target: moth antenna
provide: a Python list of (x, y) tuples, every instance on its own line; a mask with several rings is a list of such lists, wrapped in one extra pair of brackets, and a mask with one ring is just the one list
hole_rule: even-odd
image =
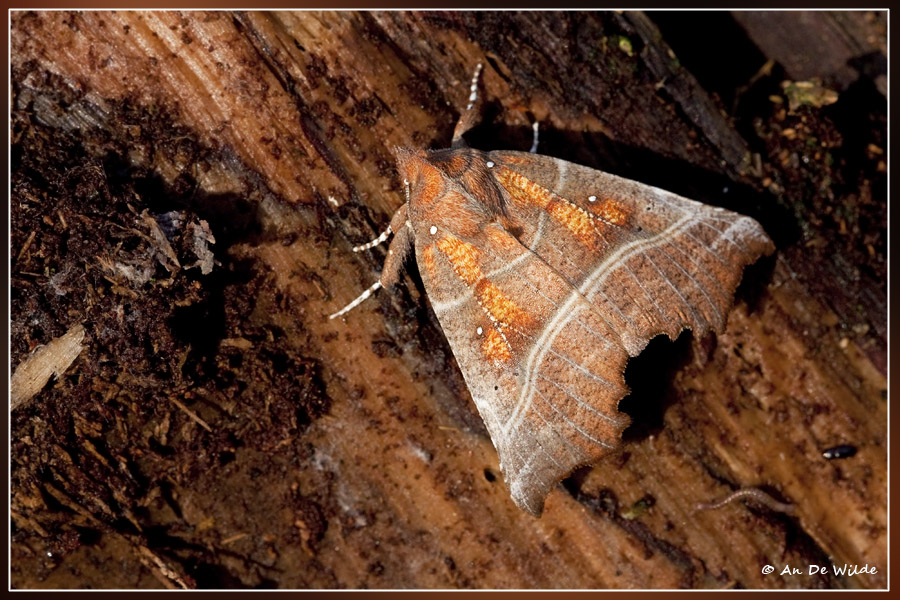
[(385, 231), (382, 232), (379, 236), (367, 243), (362, 245), (354, 246), (352, 249), (353, 252), (357, 252), (364, 251), (379, 245), (387, 240), (393, 232), (391, 227), (389, 224)]
[(535, 121), (532, 126), (533, 132), (533, 142), (531, 147), (529, 150), (530, 153), (536, 153), (538, 148), (539, 136), (539, 121)]
[(478, 101), (478, 93), (479, 79), (483, 68), (483, 64), (479, 62), (476, 67), (470, 85), (470, 93), (467, 106), (465, 110), (461, 115), (456, 125), (451, 143), (451, 148), (455, 148), (466, 145), (462, 137), (466, 132), (474, 126), (478, 115), (473, 111)]
[(382, 287), (381, 281), (379, 280), (355, 299), (339, 311), (329, 316), (329, 320), (336, 318), (348, 312), (360, 304), (372, 295), (376, 291)]
[(479, 78), (483, 67), (483, 63), (478, 63), (472, 78), (470, 86), (470, 91), (469, 102), (466, 109), (468, 111), (472, 110), (478, 98), (478, 88)]

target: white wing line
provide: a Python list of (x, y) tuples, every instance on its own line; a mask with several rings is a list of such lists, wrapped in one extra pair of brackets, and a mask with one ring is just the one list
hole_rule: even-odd
[(540, 211), (539, 218), (537, 230), (535, 236), (531, 242), (528, 247), (532, 252), (534, 252), (542, 237), (544, 232), (544, 228), (546, 223), (547, 217), (546, 211)]
[[(719, 207), (712, 207), (671, 193), (656, 187), (639, 184), (643, 187), (649, 187), (655, 192), (654, 196), (656, 200), (680, 213), (684, 213), (684, 207), (679, 205), (675, 200), (699, 207), (704, 216), (697, 220), (698, 224), (714, 231), (721, 237), (726, 232), (713, 226), (708, 221), (727, 224), (730, 229), (735, 223), (735, 219), (717, 216), (718, 212), (729, 212)], [(715, 253), (714, 248), (708, 245), (689, 231), (685, 232), (724, 265), (730, 267), (719, 255)], [(726, 239), (742, 253), (747, 253), (747, 249), (730, 238)], [(748, 220), (750, 219), (737, 213), (729, 213), (739, 220)], [(750, 223), (749, 225), (753, 230), (758, 229)], [(759, 234), (755, 230), (753, 234)]]
[[(457, 308), (465, 303), (473, 297), (471, 295), (464, 293), (450, 300), (440, 302), (432, 301), (432, 307), (436, 313), (444, 313), (450, 310)], [(490, 279), (514, 269), (519, 264), (532, 255), (527, 252), (523, 252), (515, 259), (509, 263), (490, 272), (485, 275), (486, 278)], [(695, 240), (700, 247), (706, 250), (708, 254), (712, 255), (724, 265), (726, 264), (712, 249), (701, 240), (689, 232), (685, 233)], [(636, 281), (647, 296), (662, 315), (661, 309), (640, 281), (634, 274), (626, 263), (624, 266)], [(637, 326), (633, 321), (618, 308), (615, 303), (609, 302), (624, 319)], [(550, 247), (559, 254), (562, 258), (566, 259), (566, 256), (555, 246), (551, 244)], [(540, 234), (543, 224), (544, 213), (541, 214), (542, 219), (538, 232)], [(602, 290), (596, 290), (591, 296), (592, 298), (597, 292), (607, 296)], [(679, 249), (684, 254), (696, 264), (690, 256)], [(536, 291), (540, 292), (540, 290), (532, 286)], [(604, 337), (591, 331), (600, 337)], [(719, 231), (714, 228), (713, 231)]]
[[(729, 213), (735, 218), (727, 218), (714, 216), (717, 212), (730, 212), (714, 206), (711, 211), (709, 206), (678, 196), (657, 188), (651, 188), (658, 192), (654, 195), (658, 201), (683, 213), (683, 209), (672, 198), (702, 207), (703, 218), (698, 219), (698, 223), (715, 231), (720, 237), (710, 249), (714, 250), (716, 244), (724, 238), (742, 253), (748, 254), (749, 250), (743, 245), (732, 239), (729, 234), (736, 226), (748, 229), (753, 237), (758, 237), (761, 232), (758, 224), (750, 218), (738, 213)], [(710, 225), (709, 220), (729, 225), (725, 231)]]
[(540, 336), (535, 340), (524, 365), (525, 371), (520, 393), (514, 410), (508, 421), (500, 426), (503, 435), (508, 435), (518, 424), (525, 412), (531, 405), (535, 391), (533, 376), (536, 366), (540, 366), (547, 353), (551, 351), (550, 345), (558, 334), (576, 315), (579, 308), (584, 308), (578, 301), (585, 302), (578, 292), (574, 288), (567, 298), (559, 307), (551, 320), (543, 329)]
[(730, 237), (725, 237), (725, 233), (733, 227), (735, 223), (734, 222), (722, 221), (729, 223), (729, 227), (725, 230), (721, 230), (714, 227), (704, 220), (700, 220), (699, 224), (708, 228), (714, 231), (718, 234), (716, 239), (712, 246), (709, 247), (711, 251), (714, 251), (716, 247), (723, 239), (728, 242), (737, 249), (740, 253), (744, 254), (749, 253), (748, 249), (734, 240)]
[(468, 293), (464, 293), (450, 300), (442, 302), (431, 301), (432, 307), (436, 314), (441, 314), (459, 307), (460, 306), (473, 299), (474, 297), (468, 287), (466, 289)]
[[(548, 247), (557, 253), (561, 258), (569, 263), (576, 271), (579, 270), (578, 265), (571, 261), (565, 253), (552, 243), (548, 243)], [(622, 312), (622, 310), (614, 303), (610, 301), (609, 304), (621, 317), (622, 321), (627, 322), (631, 322), (636, 328), (636, 324), (632, 322), (630, 318)], [(609, 322), (604, 315), (600, 315), (603, 319), (612, 329), (616, 328), (614, 324)], [(601, 290), (597, 290), (597, 293), (601, 293), (606, 296), (605, 292)]]
[(758, 227), (754, 220), (741, 216), (729, 225), (727, 229), (721, 233), (721, 237), (714, 243), (714, 247), (719, 244), (723, 239), (742, 249), (744, 253), (750, 253), (744, 246), (733, 239), (733, 235), (741, 230), (752, 232), (754, 235), (757, 234)]
[(522, 262), (533, 255), (527, 251), (523, 251), (520, 255), (508, 263), (489, 272), (484, 274), (483, 277), (489, 280), (497, 276), (505, 273), (517, 267)]
[(682, 229), (686, 229), (694, 220), (690, 215), (684, 215), (680, 219), (658, 234), (654, 236), (633, 241), (618, 248), (607, 256), (605, 260), (582, 282), (577, 291), (580, 295), (586, 295), (599, 284), (602, 283), (616, 265), (625, 261), (632, 256), (647, 249), (659, 245), (680, 234)]
[[(606, 337), (593, 329), (586, 323), (579, 321), (580, 325), (589, 333), (603, 341), (606, 348), (614, 347), (615, 344)], [(537, 293), (548, 301), (556, 308), (558, 307), (555, 301), (548, 297), (538, 288), (529, 282), (525, 282)]]
[(716, 212), (724, 212), (741, 217), (744, 216), (726, 210), (719, 207), (712, 207), (697, 201), (682, 197), (662, 189), (642, 184), (638, 184), (644, 187), (648, 187), (655, 192), (654, 197), (665, 205), (674, 209), (679, 213), (685, 213), (685, 207), (678, 204), (683, 203), (687, 204), (693, 209), (704, 215), (703, 219), (731, 224), (733, 220), (726, 217), (716, 216)]
[[(596, 381), (600, 381), (610, 387), (619, 387), (614, 383), (597, 375), (569, 357), (565, 356), (550, 348), (549, 352), (553, 355), (579, 370)], [(603, 342), (606, 349), (616, 346), (608, 338), (595, 331), (582, 321), (577, 322), (584, 330), (593, 335)], [(546, 297), (537, 287), (533, 286), (530, 282), (526, 282), (532, 289), (556, 306), (551, 299)], [(526, 336), (534, 342), (534, 337)]]

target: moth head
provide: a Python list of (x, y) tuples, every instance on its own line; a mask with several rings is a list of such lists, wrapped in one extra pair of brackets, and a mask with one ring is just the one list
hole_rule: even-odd
[(395, 147), (392, 151), (395, 157), (398, 171), (401, 176), (412, 183), (413, 177), (419, 173), (424, 162), (427, 161), (427, 153), (423, 150), (404, 147)]
[(397, 167), (400, 177), (407, 185), (411, 197), (434, 198), (441, 185), (442, 173), (432, 165), (424, 151), (407, 148), (398, 147), (393, 150), (397, 161)]

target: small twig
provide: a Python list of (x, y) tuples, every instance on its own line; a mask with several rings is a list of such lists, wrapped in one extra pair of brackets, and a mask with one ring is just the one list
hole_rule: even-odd
[(191, 589), (196, 586), (190, 584), (176, 571), (158, 556), (145, 546), (134, 544), (139, 556), (142, 560), (165, 586), (170, 589)]
[(794, 514), (794, 505), (777, 501), (765, 492), (757, 488), (743, 488), (733, 492), (720, 500), (709, 503), (699, 503), (695, 505), (695, 511), (710, 510), (715, 510), (739, 499), (751, 499), (768, 508), (774, 511), (789, 514)]
[(201, 418), (180, 401), (173, 397), (169, 395), (169, 400), (182, 410), (193, 420), (209, 432), (213, 432), (212, 431), (211, 427)]
[(227, 545), (244, 538), (249, 534), (243, 533), (239, 533), (222, 540), (221, 545)]
[(34, 239), (36, 234), (36, 230), (33, 230), (28, 237), (23, 245), (23, 246), (18, 255), (16, 260), (19, 261), (28, 249), (32, 243)]

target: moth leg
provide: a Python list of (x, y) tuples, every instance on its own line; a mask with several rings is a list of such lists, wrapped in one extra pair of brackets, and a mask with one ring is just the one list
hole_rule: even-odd
[(395, 214), (391, 222), (391, 227), (396, 233), (389, 246), (380, 279), (381, 285), (386, 288), (396, 283), (399, 279), (405, 259), (411, 249), (413, 240), (408, 219), (408, 204), (404, 204)]
[(411, 245), (411, 237), (408, 225), (408, 204), (404, 203), (395, 213), (392, 218), (391, 223), (385, 231), (374, 240), (366, 244), (352, 248), (355, 252), (371, 248), (385, 241), (392, 232), (397, 232), (389, 247), (388, 256), (385, 261), (380, 279), (366, 290), (359, 296), (337, 312), (330, 315), (328, 319), (333, 319), (348, 312), (360, 304), (376, 292), (379, 288), (391, 285), (399, 279), (399, 272), (402, 267), (404, 259)]
[(466, 146), (462, 136), (476, 124), (480, 115), (474, 109), (478, 100), (478, 92), (479, 80), (483, 67), (483, 63), (478, 63), (472, 78), (470, 88), (470, 94), (467, 107), (461, 115), (455, 127), (451, 144), (451, 148), (456, 148)]

